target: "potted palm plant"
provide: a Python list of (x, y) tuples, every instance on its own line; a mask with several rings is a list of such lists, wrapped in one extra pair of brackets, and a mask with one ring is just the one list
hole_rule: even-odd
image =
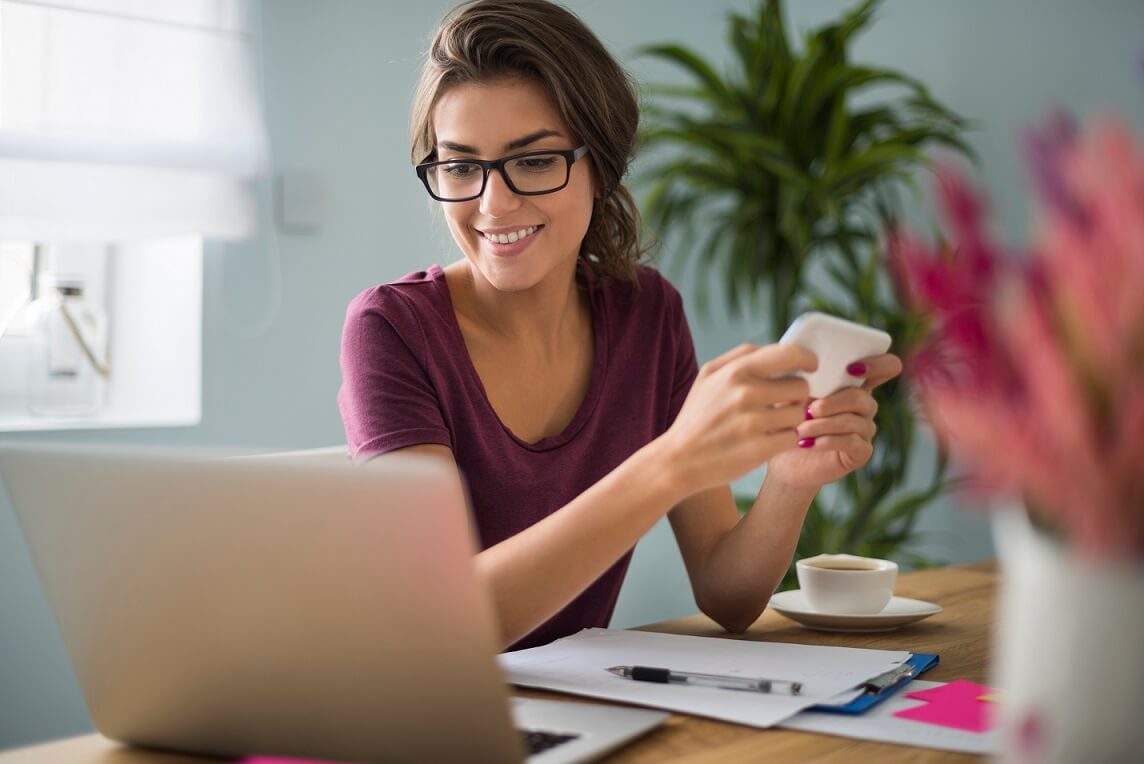
[[(756, 311), (763, 306), (774, 337), (805, 309), (821, 310), (885, 329), (903, 347), (920, 331), (890, 287), (882, 253), (884, 235), (896, 225), (915, 175), (929, 164), (928, 148), (941, 147), (972, 157), (962, 135), (969, 125), (934, 98), (923, 84), (903, 73), (852, 63), (847, 50), (851, 42), (872, 20), (879, 0), (865, 0), (836, 21), (808, 32), (799, 51), (788, 37), (781, 0), (761, 0), (754, 15), (729, 14), (729, 38), (734, 65), (724, 74), (698, 53), (676, 44), (653, 45), (641, 52), (682, 69), (689, 84), (649, 86), (642, 142), (653, 158), (639, 180), (648, 225), (672, 244), (675, 268), (690, 264), (702, 273), (719, 272), (729, 308)], [(869, 465), (814, 502), (802, 531), (797, 557), (827, 551), (896, 558), (914, 566), (927, 562), (909, 550), (918, 514), (947, 488), (944, 452), (937, 450), (927, 486), (913, 490), (904, 486), (913, 453), (916, 425), (905, 389), (896, 381), (880, 388), (877, 450)], [(701, 290), (696, 296), (702, 308), (708, 298)]]

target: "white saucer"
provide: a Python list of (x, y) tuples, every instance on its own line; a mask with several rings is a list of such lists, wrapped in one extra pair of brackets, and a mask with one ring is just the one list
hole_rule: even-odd
[(809, 605), (802, 590), (791, 590), (773, 594), (769, 606), (781, 614), (809, 628), (826, 631), (845, 632), (873, 632), (890, 631), (906, 624), (920, 620), (941, 612), (942, 607), (929, 602), (894, 596), (881, 613), (860, 615), (824, 613), (815, 611)]

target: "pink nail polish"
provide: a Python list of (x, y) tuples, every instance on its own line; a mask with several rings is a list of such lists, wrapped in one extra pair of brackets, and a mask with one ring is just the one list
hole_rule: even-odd
[(811, 420), (814, 418), (813, 414), (812, 414), (809, 406), (808, 406), (805, 411), (805, 420)]
[(798, 446), (801, 448), (812, 448), (815, 444), (815, 438), (803, 438), (798, 441)]
[(859, 377), (864, 376), (867, 372), (867, 367), (865, 363), (859, 362), (854, 362), (847, 366), (846, 372), (852, 376)]

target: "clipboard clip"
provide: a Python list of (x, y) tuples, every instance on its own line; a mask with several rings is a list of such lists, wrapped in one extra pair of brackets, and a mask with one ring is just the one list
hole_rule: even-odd
[(868, 680), (861, 685), (865, 693), (876, 694), (904, 679), (915, 676), (918, 672), (917, 667), (910, 663), (904, 663), (897, 667), (874, 677)]

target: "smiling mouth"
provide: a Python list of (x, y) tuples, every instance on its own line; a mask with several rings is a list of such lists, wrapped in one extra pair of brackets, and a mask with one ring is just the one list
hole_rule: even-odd
[(506, 233), (494, 233), (480, 232), (487, 241), (498, 244), (506, 244), (513, 243), (533, 235), (540, 230), (544, 226), (529, 226), (518, 230)]

